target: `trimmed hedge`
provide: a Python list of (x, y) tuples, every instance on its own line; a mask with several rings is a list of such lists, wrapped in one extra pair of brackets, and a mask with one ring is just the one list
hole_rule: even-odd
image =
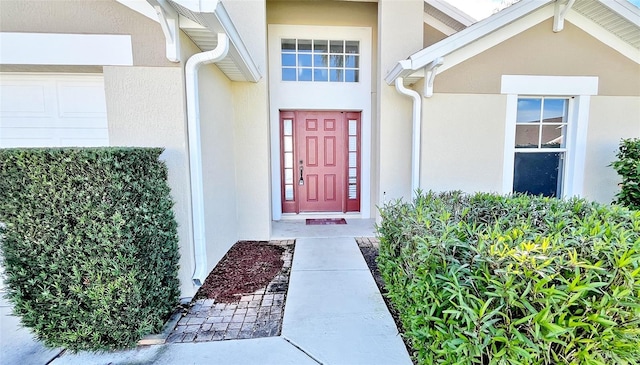
[(179, 284), (177, 277), (179, 255), (176, 223), (173, 214), (165, 164), (158, 160), (162, 148), (63, 148), (59, 149), (0, 149), (0, 240), (6, 273), (7, 295), (23, 325), (29, 328), (48, 346), (63, 347), (73, 350), (106, 350), (132, 347), (142, 336), (161, 329), (165, 320), (178, 302)]
[(640, 210), (640, 139), (627, 139), (621, 141), (617, 155), (618, 160), (611, 164), (617, 172), (622, 177), (621, 190), (616, 196), (616, 203), (626, 206), (632, 209)]
[(415, 358), (420, 364), (640, 364), (640, 212), (617, 206), (608, 207), (578, 199), (566, 200), (518, 195), (506, 197), (487, 194), (465, 195), (459, 192), (420, 194), (412, 203), (394, 202), (381, 209), (382, 223), (377, 227), (381, 242), (378, 262), (392, 301), (398, 309)]

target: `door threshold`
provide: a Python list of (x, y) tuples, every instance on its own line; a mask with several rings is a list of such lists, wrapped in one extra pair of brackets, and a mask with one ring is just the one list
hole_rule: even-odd
[(292, 213), (283, 213), (281, 217), (280, 221), (303, 221), (307, 219), (315, 219), (334, 218), (357, 219), (369, 219), (367, 218), (363, 218), (360, 212), (347, 213), (335, 212), (337, 213), (329, 212), (317, 212), (313, 213), (298, 213), (300, 214)]

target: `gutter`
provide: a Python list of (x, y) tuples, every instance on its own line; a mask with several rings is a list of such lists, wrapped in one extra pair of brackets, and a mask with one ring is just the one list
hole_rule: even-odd
[(402, 77), (398, 77), (395, 81), (395, 86), (397, 91), (402, 94), (411, 97), (413, 101), (412, 127), (412, 150), (411, 173), (411, 181), (412, 199), (416, 197), (416, 193), (420, 185), (420, 162), (421, 140), (421, 126), (422, 122), (421, 115), (422, 107), (420, 94), (413, 90), (406, 88), (403, 83), (404, 81)]
[(216, 48), (212, 50), (195, 54), (188, 59), (185, 68), (185, 81), (187, 112), (188, 136), (190, 171), (191, 197), (193, 222), (195, 270), (192, 279), (195, 285), (201, 286), (207, 275), (207, 254), (205, 236), (204, 207), (204, 201), (201, 152), (198, 77), (198, 70), (201, 65), (210, 64), (220, 61), (226, 57), (229, 50), (229, 39), (225, 33), (217, 33), (218, 42)]

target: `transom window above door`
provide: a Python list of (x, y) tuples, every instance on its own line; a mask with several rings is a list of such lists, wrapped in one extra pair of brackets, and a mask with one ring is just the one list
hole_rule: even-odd
[(281, 39), (281, 48), (282, 81), (340, 82), (360, 82), (360, 42), (352, 40), (310, 39)]

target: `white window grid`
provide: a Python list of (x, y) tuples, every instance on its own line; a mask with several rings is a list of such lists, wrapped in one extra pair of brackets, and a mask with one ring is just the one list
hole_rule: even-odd
[[(554, 97), (535, 95), (518, 95), (518, 101), (529, 99), (537, 99), (541, 100), (537, 122), (520, 122), (516, 121), (516, 132), (518, 126), (534, 126), (538, 128), (538, 139), (536, 147), (518, 147), (515, 140), (514, 142), (515, 152), (517, 153), (566, 152), (567, 150), (567, 140), (570, 115), (569, 111), (570, 107), (571, 99), (570, 97)], [(544, 109), (546, 100), (565, 100), (564, 106), (562, 122), (544, 122)], [(561, 128), (561, 135), (560, 133), (561, 142), (558, 147), (543, 147), (543, 131), (544, 127), (550, 127)]]
[(335, 82), (360, 82), (360, 42), (356, 40), (308, 39), (300, 39), (286, 38), (281, 40), (281, 81)]

